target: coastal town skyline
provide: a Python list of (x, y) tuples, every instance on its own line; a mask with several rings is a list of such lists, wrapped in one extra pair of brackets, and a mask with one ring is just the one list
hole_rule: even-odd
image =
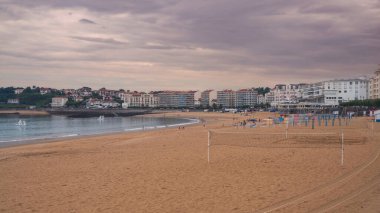
[[(301, 107), (335, 107), (348, 102), (363, 101), (370, 99), (373, 100), (380, 98), (379, 82), (380, 72), (380, 67), (371, 77), (343, 78), (310, 83), (304, 83), (286, 84), (282, 83), (276, 84), (272, 87), (253, 87), (241, 88), (234, 90), (230, 88), (221, 90), (216, 89), (200, 90), (174, 90), (140, 91), (132, 89), (120, 89), (114, 90), (103, 87), (99, 89), (94, 89), (85, 86), (78, 89), (68, 88), (61, 89), (41, 87), (36, 86), (24, 88), (16, 87), (0, 88), (0, 102), (7, 103), (13, 105), (24, 104), (33, 105), (35, 102), (40, 107), (70, 107), (103, 108), (127, 108), (131, 107), (144, 108), (170, 107), (179, 108), (211, 108), (223, 108), (268, 107), (278, 108)], [(38, 100), (37, 102), (30, 101), (33, 99)], [(49, 104), (50, 99), (53, 101)]]
[(0, 86), (25, 86), (34, 84), (49, 87), (78, 88), (84, 85), (98, 88), (105, 87), (113, 89), (129, 87), (138, 90), (155, 90), (168, 89), (172, 90), (240, 88), (246, 88), (252, 85), (267, 86), (280, 83), (311, 82), (343, 77), (351, 78), (360, 75), (371, 75), (377, 68), (380, 56), (380, 44), (378, 36), (380, 27), (380, 2), (370, 0), (332, 1), (328, 2), (316, 0), (306, 2), (295, 0), (286, 2), (274, 1), (242, 1), (232, 4), (228, 1), (207, 2), (201, 1), (193, 1), (189, 3), (185, 1), (121, 1), (115, 0), (111, 2), (95, 1), (39, 1), (4, 0), (0, 10), (0, 38), (3, 42), (0, 51)]

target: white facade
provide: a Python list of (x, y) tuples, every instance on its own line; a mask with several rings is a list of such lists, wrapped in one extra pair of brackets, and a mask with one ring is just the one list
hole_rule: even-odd
[(19, 99), (8, 99), (7, 102), (9, 104), (19, 104)]
[(68, 98), (66, 97), (53, 97), (52, 100), (51, 106), (54, 107), (64, 107), (66, 104), (68, 100)]
[(251, 89), (241, 89), (236, 91), (230, 90), (217, 91), (217, 103), (218, 107), (220, 105), (225, 108), (233, 108), (238, 107), (236, 108), (247, 107), (252, 107), (256, 105), (257, 103), (257, 99), (258, 93), (253, 88)]
[(275, 106), (279, 104), (288, 103), (298, 103), (299, 101), (302, 96), (302, 88), (303, 88), (305, 84), (289, 84), (287, 85), (283, 84), (279, 84), (275, 86), (275, 87), (271, 92), (268, 96), (272, 96), (271, 99), (273, 100), (268, 100), (268, 104), (269, 103), (273, 106)]
[(306, 101), (318, 103), (323, 103), (326, 105), (338, 105), (342, 103), (354, 100), (363, 100), (368, 99), (369, 89), (369, 81), (364, 78), (356, 78), (354, 79), (339, 79), (326, 81), (310, 84), (304, 87), (302, 91), (302, 100)]
[(127, 107), (158, 107), (159, 103), (159, 98), (153, 94), (139, 93), (127, 93), (125, 94), (124, 95), (124, 106)]
[(211, 99), (210, 95), (213, 90), (207, 90), (202, 92), (201, 91), (200, 98), (200, 105), (203, 107), (211, 106), (210, 101), (211, 103)]
[(258, 95), (257, 98), (257, 104), (265, 104), (266, 103), (265, 98), (265, 96), (263, 95)]
[(221, 91), (217, 91), (217, 105), (226, 108), (235, 108), (236, 106), (236, 92), (232, 90), (225, 90)]
[(339, 101), (337, 102), (339, 103), (346, 102), (354, 100), (363, 100), (368, 99), (369, 90), (368, 92), (369, 81), (363, 78), (359, 78), (357, 79), (335, 80), (327, 81), (323, 82), (323, 86), (325, 98), (325, 102), (326, 100), (327, 102), (328, 98)]
[(116, 108), (120, 107), (120, 104), (118, 102), (112, 101), (106, 101), (97, 99), (93, 99), (91, 98), (87, 101), (86, 106), (88, 108), (94, 108), (98, 109), (107, 108)]
[(257, 103), (257, 98), (258, 92), (253, 89), (243, 89), (236, 91), (236, 102), (235, 106), (239, 108), (240, 107), (252, 107), (256, 105)]
[(265, 94), (265, 103), (271, 104), (274, 100), (275, 99), (274, 95), (274, 91), (271, 91)]
[(16, 88), (15, 90), (15, 94), (20, 94), (25, 90), (22, 88)]

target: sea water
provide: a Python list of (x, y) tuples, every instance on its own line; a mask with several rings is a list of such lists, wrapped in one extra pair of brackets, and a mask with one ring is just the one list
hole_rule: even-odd
[(64, 116), (28, 116), (8, 115), (6, 116), (0, 116), (0, 146), (11, 143), (16, 143), (22, 141), (29, 141), (43, 139), (49, 139), (58, 138), (100, 134), (118, 132), (148, 130), (196, 123), (199, 121), (195, 119), (178, 118), (156, 117), (142, 117), (138, 116), (128, 117), (82, 118), (71, 118)]

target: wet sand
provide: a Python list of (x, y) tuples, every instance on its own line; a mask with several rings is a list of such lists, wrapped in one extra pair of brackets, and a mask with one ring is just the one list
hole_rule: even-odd
[[(284, 127), (245, 129), (236, 129), (232, 124), (251, 117), (238, 115), (217, 113), (167, 113), (166, 116), (196, 117), (205, 121), (205, 128), (202, 124), (185, 127), (184, 131), (176, 128), (141, 132), (124, 133), (92, 137), (78, 138), (49, 143), (27, 145), (0, 149), (0, 212), (268, 212), (272, 211), (287, 212), (308, 212), (324, 210), (340, 212), (364, 210), (371, 213), (376, 207), (380, 192), (374, 186), (380, 187), (376, 177), (380, 170), (380, 161), (377, 156), (379, 148), (378, 133), (364, 129), (367, 124), (365, 118), (357, 118), (352, 127), (345, 130), (348, 138), (358, 134), (357, 130), (368, 138), (365, 143), (345, 145), (344, 166), (340, 165), (340, 149), (332, 148), (275, 148), (228, 146), (211, 146), (212, 161), (207, 164), (207, 138), (209, 129), (221, 131), (251, 131), (271, 133), (284, 132)], [(303, 127), (293, 127), (288, 131), (299, 132), (328, 132), (338, 130), (338, 127), (307, 129)], [(273, 115), (272, 113), (260, 113), (253, 116), (263, 118)], [(359, 192), (361, 196), (352, 196)], [(375, 128), (380, 129), (376, 124)]]

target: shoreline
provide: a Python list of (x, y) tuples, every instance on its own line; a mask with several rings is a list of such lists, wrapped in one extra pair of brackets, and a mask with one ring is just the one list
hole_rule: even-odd
[[(199, 125), (204, 121), (198, 118), (194, 118), (180, 117), (187, 120), (190, 122), (176, 124), (166, 125), (167, 126), (161, 125), (162, 127), (155, 126), (153, 127), (146, 127), (130, 129), (126, 129), (122, 131), (116, 131), (99, 133), (81, 134), (74, 134), (65, 136), (61, 136), (45, 138), (41, 138), (21, 140), (13, 141), (0, 141), (0, 149), (23, 146), (31, 145), (36, 144), (45, 144), (49, 143), (60, 142), (68, 140), (83, 139), (89, 139), (98, 137), (109, 136), (119, 135), (131, 133), (142, 132), (157, 131), (167, 129), (172, 129), (177, 128), (180, 126), (190, 126)], [(138, 115), (137, 116), (150, 117), (154, 117), (156, 116), (142, 115)], [(170, 116), (167, 118), (177, 118), (179, 117)]]

